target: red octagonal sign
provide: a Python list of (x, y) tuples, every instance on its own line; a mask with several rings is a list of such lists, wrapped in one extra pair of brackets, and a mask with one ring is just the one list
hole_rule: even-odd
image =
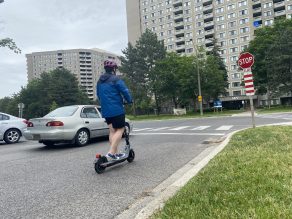
[(243, 69), (250, 68), (254, 63), (254, 56), (248, 52), (244, 53), (242, 53), (239, 57), (238, 61), (238, 65)]

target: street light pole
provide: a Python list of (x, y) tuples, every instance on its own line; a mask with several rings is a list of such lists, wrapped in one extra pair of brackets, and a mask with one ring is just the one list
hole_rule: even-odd
[(200, 113), (201, 117), (203, 114), (203, 109), (202, 100), (203, 102), (201, 91), (201, 85), (200, 78), (199, 63), (199, 52), (197, 47), (195, 46), (197, 54), (197, 67), (198, 83), (198, 87), (199, 95), (198, 99), (199, 103)]

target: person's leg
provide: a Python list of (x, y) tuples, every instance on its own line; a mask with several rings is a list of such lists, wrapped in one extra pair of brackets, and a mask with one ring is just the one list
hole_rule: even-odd
[(114, 154), (116, 154), (118, 151), (118, 147), (122, 137), (124, 130), (124, 126), (123, 128), (119, 128), (115, 129), (113, 127), (114, 132), (112, 134), (110, 142), (110, 149), (109, 153)]
[(109, 141), (111, 146), (112, 140), (112, 138), (115, 132), (115, 130), (112, 126), (112, 124), (108, 124), (109, 128)]

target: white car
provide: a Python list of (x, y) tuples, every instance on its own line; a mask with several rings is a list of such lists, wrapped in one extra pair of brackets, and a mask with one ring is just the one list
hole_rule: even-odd
[[(90, 139), (102, 136), (109, 136), (109, 128), (101, 114), (98, 106), (90, 105), (73, 105), (58, 108), (41, 118), (30, 119), (28, 122), (27, 129), (24, 133), (24, 136), (29, 140), (36, 140), (43, 144), (47, 146), (52, 146), (57, 143), (73, 143), (79, 146), (83, 146), (87, 144)], [(126, 129), (129, 133), (132, 129), (132, 125), (128, 119), (126, 119)]]
[(20, 118), (4, 113), (0, 112), (0, 141), (4, 141), (8, 144), (17, 143), (22, 135), (27, 126), (27, 120)]

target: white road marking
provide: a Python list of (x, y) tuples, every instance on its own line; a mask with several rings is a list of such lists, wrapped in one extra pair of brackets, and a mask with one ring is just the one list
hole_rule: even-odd
[(203, 135), (212, 136), (223, 136), (226, 134), (222, 133), (133, 133), (130, 135), (186, 135), (190, 136), (194, 135), (205, 136)]
[(234, 126), (232, 125), (228, 126), (221, 126), (215, 130), (229, 130)]
[(162, 127), (160, 128), (155, 128), (149, 131), (157, 131), (167, 129), (171, 127)]
[(185, 129), (191, 126), (181, 126), (176, 128), (170, 129), (168, 130), (180, 130)]
[(133, 129), (133, 131), (139, 131), (152, 130), (152, 128), (143, 128), (139, 129)]
[(190, 130), (203, 130), (209, 128), (211, 126), (201, 126), (197, 127)]

